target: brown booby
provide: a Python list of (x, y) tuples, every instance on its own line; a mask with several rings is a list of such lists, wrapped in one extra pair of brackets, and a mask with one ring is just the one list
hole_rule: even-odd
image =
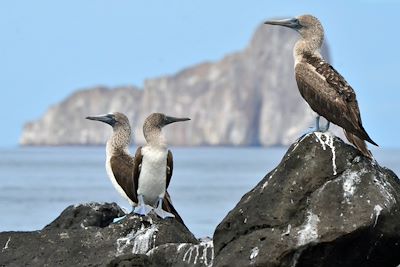
[[(378, 146), (369, 136), (363, 127), (359, 109), (354, 90), (340, 74), (328, 63), (322, 57), (320, 51), (324, 38), (324, 31), (322, 26), (318, 19), (311, 15), (304, 15), (290, 19), (266, 21), (265, 24), (278, 25), (288, 27), (295, 30), (300, 34), (300, 38), (296, 43), (293, 50), (295, 62), (295, 76), (299, 90), (302, 96), (313, 110), (319, 115), (327, 119), (328, 123), (324, 130), (328, 130), (330, 122), (342, 127), (348, 140), (362, 152), (367, 157), (372, 158), (372, 154), (368, 149), (365, 141)], [(317, 131), (320, 131), (318, 115), (317, 120)]]
[[(142, 147), (138, 147), (135, 155), (134, 164), (134, 178), (135, 182), (138, 186), (137, 192), (138, 196), (138, 204), (134, 212), (141, 215), (145, 215), (152, 210), (159, 216), (163, 218), (172, 217), (176, 217), (177, 213), (171, 213), (171, 206), (164, 204), (168, 204), (172, 203), (166, 191), (170, 183), (173, 171), (173, 159), (171, 151), (167, 149), (166, 141), (162, 133), (162, 128), (167, 125), (175, 122), (191, 120), (188, 118), (178, 118), (167, 116), (161, 113), (153, 113), (146, 118), (143, 127), (144, 136), (147, 144)], [(162, 200), (167, 199), (167, 201)]]
[[(124, 114), (117, 112), (104, 115), (86, 117), (86, 119), (100, 121), (108, 124), (113, 127), (113, 132), (106, 144), (106, 168), (107, 174), (116, 190), (120, 193), (120, 195), (128, 201), (133, 208), (137, 205), (138, 199), (137, 200), (138, 179), (134, 179), (134, 173), (135, 163), (134, 159), (129, 152), (129, 147), (131, 140), (131, 129), (129, 119)], [(168, 192), (166, 192), (163, 204), (164, 208), (173, 214), (176, 218), (179, 221), (184, 225), (183, 221), (171, 203)]]

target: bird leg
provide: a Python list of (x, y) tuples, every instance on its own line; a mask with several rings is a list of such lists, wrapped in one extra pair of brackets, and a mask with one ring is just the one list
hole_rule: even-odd
[(324, 128), (324, 129), (320, 131), (324, 132), (327, 132), (328, 131), (330, 126), (330, 122), (328, 120), (327, 123)]
[(157, 203), (157, 208), (154, 209), (154, 212), (160, 217), (164, 219), (170, 217), (175, 217), (175, 215), (162, 209), (163, 198), (159, 198), (157, 202), (158, 204)]
[(319, 121), (320, 123), (320, 118), (319, 114), (316, 118), (316, 121), (315, 128), (310, 127), (309, 129), (304, 132), (303, 133), (297, 140), (297, 142), (299, 142), (308, 135), (315, 132), (319, 132), (320, 130)]
[(149, 205), (145, 204), (143, 197), (143, 195), (138, 195), (138, 205), (134, 208), (133, 212), (137, 214), (146, 216), (146, 215), (154, 208)]
[(318, 115), (316, 118), (316, 125), (315, 132), (319, 132), (320, 130), (320, 125), (319, 124), (320, 120), (320, 116)]
[(328, 131), (330, 126), (330, 121), (326, 120), (327, 122), (325, 126), (325, 127), (322, 128), (320, 125), (320, 116), (317, 116), (316, 119), (316, 130), (314, 131), (319, 132), (323, 132), (323, 133)]

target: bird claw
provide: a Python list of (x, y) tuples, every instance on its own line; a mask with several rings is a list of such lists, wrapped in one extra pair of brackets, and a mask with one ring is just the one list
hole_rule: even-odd
[(146, 216), (147, 214), (153, 210), (153, 206), (152, 208), (151, 206), (146, 204), (142, 204), (142, 205), (135, 207), (134, 211), (133, 211), (134, 213), (142, 216)]
[(168, 218), (174, 218), (175, 216), (175, 215), (162, 209), (158, 207), (153, 210), (157, 215), (163, 219)]
[(122, 215), (124, 216), (118, 217), (113, 219), (113, 223), (117, 223), (126, 218), (127, 215)]

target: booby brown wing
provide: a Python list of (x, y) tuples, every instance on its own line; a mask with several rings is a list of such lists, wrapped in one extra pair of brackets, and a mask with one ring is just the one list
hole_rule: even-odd
[(369, 136), (363, 127), (357, 102), (355, 92), (342, 76), (330, 65), (320, 58), (313, 56), (308, 56), (301, 62), (296, 65), (295, 71), (297, 84), (301, 94), (313, 110), (331, 122), (342, 127), (346, 131), (356, 136), (362, 140), (365, 140), (375, 145), (377, 145)]
[(141, 152), (142, 148), (142, 146), (139, 146), (136, 151), (134, 160), (133, 169), (133, 180), (135, 187), (134, 187), (136, 191), (135, 193), (137, 194), (137, 192), (139, 184), (138, 184), (140, 173), (143, 156)]
[(355, 135), (351, 133), (344, 130), (345, 135), (348, 140), (355, 146), (359, 149), (358, 150), (362, 152), (362, 154), (371, 159), (373, 159), (373, 155), (372, 154), (368, 148), (364, 140), (363, 140), (359, 138)]
[(129, 198), (134, 202), (137, 203), (137, 196), (136, 191), (133, 180), (133, 169), (134, 161), (132, 157), (128, 155), (123, 152), (119, 153), (121, 154), (116, 154), (111, 157), (110, 162), (110, 166), (114, 176), (117, 182), (121, 187)]
[(170, 196), (168, 192), (167, 191), (164, 197), (163, 204), (163, 209), (175, 215), (175, 217), (180, 223), (186, 227), (186, 226), (183, 220), (180, 216), (179, 214), (174, 207), (172, 203), (171, 197)]
[[(140, 173), (142, 161), (143, 156), (141, 152), (142, 146), (138, 147), (135, 154), (135, 158), (133, 166), (133, 180), (135, 185), (135, 189), (137, 190)], [(166, 191), (163, 201), (163, 209), (175, 215), (175, 218), (186, 227), (182, 219), (172, 204), (172, 202), (169, 193)], [(168, 150), (167, 160), (166, 179), (166, 188), (168, 188), (172, 176), (173, 170), (173, 162), (172, 153)]]
[(173, 158), (172, 153), (169, 149), (168, 151), (167, 158), (167, 162), (166, 179), (166, 187), (167, 189), (169, 185), (172, 177), (173, 171)]
[[(175, 218), (179, 221), (184, 225), (185, 225), (182, 219), (172, 204), (172, 201), (170, 196), (168, 192), (167, 191), (164, 198), (163, 207), (165, 210), (170, 212), (175, 215)], [(166, 187), (167, 189), (169, 185), (172, 177), (173, 171), (173, 156), (171, 151), (169, 150), (168, 149), (167, 160), (166, 180)]]

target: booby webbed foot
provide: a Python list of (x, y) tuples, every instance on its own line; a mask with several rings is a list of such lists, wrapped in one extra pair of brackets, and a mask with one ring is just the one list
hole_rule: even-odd
[(143, 215), (141, 216), (146, 216), (149, 212), (153, 210), (153, 209), (154, 208), (149, 205), (145, 204), (144, 200), (142, 195), (139, 195), (138, 198), (138, 205), (134, 208), (133, 212), (136, 214)]
[(160, 198), (158, 200), (157, 208), (154, 209), (154, 211), (157, 215), (163, 219), (167, 218), (171, 218), (175, 217), (175, 215), (162, 209), (162, 204), (163, 200), (164, 199)]
[(127, 215), (122, 215), (124, 216), (118, 217), (113, 219), (113, 223), (117, 223), (126, 218)]
[(303, 133), (297, 140), (297, 142), (300, 142), (303, 138), (312, 133), (317, 132), (321, 132), (323, 133), (328, 131), (330, 126), (330, 122), (328, 120), (327, 122), (325, 126), (326, 127), (321, 128), (320, 125), (320, 116), (317, 116), (316, 118), (315, 127), (313, 128), (310, 127), (307, 131), (303, 132)]
[(153, 210), (154, 209), (150, 206), (146, 204), (142, 204), (144, 205), (137, 206), (134, 210), (134, 213), (142, 216), (146, 216), (147, 214)]

